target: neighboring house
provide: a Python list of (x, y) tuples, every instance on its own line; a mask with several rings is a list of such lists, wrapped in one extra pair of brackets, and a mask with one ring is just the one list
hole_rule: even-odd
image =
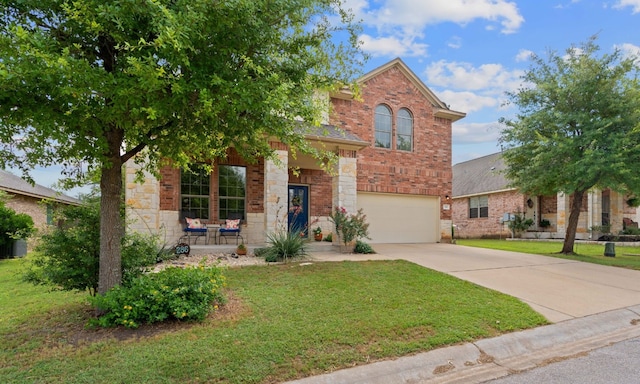
[[(143, 184), (134, 183), (136, 166), (128, 163), (126, 191), (127, 216), (134, 221), (128, 228), (138, 231), (160, 233), (166, 242), (175, 242), (182, 234), (181, 212), (188, 211), (208, 223), (220, 224), (233, 215), (242, 217), (242, 235), (247, 243), (264, 243), (267, 234), (287, 225), (291, 219), (300, 228), (321, 226), (325, 234), (332, 232), (332, 225), (328, 218), (334, 208), (343, 207), (351, 214), (362, 208), (367, 217), (371, 239), (373, 243), (436, 242), (450, 234), (451, 212), (448, 199), (451, 195), (451, 124), (466, 114), (451, 110), (398, 58), (359, 78), (362, 91), (358, 101), (348, 92), (330, 95), (332, 112), (317, 134), (306, 135), (309, 141), (333, 151), (340, 157), (332, 175), (322, 170), (314, 159), (298, 154), (295, 158), (286, 146), (276, 141), (270, 142), (283, 166), (259, 158), (256, 164), (247, 164), (231, 149), (226, 159), (215, 159), (212, 174), (201, 172), (191, 173), (168, 167), (161, 169), (159, 180), (148, 174)], [(295, 210), (300, 213), (294, 216), (290, 212)]]
[[(6, 192), (11, 198), (6, 202), (6, 206), (12, 209), (18, 213), (24, 213), (29, 215), (33, 219), (35, 227), (41, 229), (45, 228), (49, 224), (53, 224), (52, 219), (53, 208), (58, 204), (71, 205), (76, 205), (81, 204), (79, 200), (68, 196), (49, 188), (36, 184), (33, 185), (23, 179), (4, 170), (0, 170), (0, 189)], [(42, 202), (46, 199), (46, 203)]]
[[(501, 152), (453, 165), (453, 221), (456, 231), (456, 237), (465, 238), (479, 238), (483, 237), (494, 238), (511, 236), (506, 222), (512, 214), (519, 214), (533, 220), (533, 225), (522, 236), (532, 238), (564, 238), (569, 215), (570, 197), (561, 193), (554, 196), (528, 196), (521, 193), (515, 188), (510, 187), (503, 173), (505, 166)], [(638, 222), (638, 210), (628, 205), (624, 196), (609, 189), (603, 190), (594, 189), (584, 197), (576, 235), (576, 239), (597, 239), (598, 234), (592, 232), (592, 228), (610, 224), (612, 234), (622, 230), (625, 222)], [(546, 227), (540, 224), (545, 221), (550, 224)]]

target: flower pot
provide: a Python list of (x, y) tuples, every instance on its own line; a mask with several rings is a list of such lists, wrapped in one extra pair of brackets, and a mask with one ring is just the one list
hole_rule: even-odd
[(247, 254), (247, 250), (246, 247), (242, 247), (244, 248), (237, 248), (236, 250), (236, 254), (239, 255), (245, 255)]
[(323, 236), (322, 233), (318, 233), (320, 234), (314, 234), (314, 240), (317, 241), (322, 241)]

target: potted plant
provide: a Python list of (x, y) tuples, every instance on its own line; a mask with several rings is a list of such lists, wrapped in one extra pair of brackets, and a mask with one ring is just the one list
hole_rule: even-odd
[(247, 253), (247, 249), (244, 243), (240, 243), (237, 247), (236, 250), (236, 254), (239, 255), (246, 255)]
[(542, 219), (539, 224), (539, 225), (543, 230), (544, 232), (548, 227), (552, 226), (551, 225), (550, 221), (546, 219)]
[(321, 227), (317, 226), (313, 231), (315, 241), (321, 241), (323, 236)]

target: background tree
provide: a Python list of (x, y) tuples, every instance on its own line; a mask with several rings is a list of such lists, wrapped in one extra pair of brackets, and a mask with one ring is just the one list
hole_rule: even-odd
[(619, 50), (598, 56), (599, 50), (594, 37), (580, 46), (568, 48), (564, 57), (550, 51), (547, 62), (534, 54), (532, 66), (523, 77), (525, 85), (516, 92), (508, 93), (509, 101), (520, 109), (514, 119), (506, 118), (500, 119), (506, 126), (501, 135), (501, 141), (507, 148), (503, 154), (507, 167), (506, 175), (521, 192), (533, 195), (548, 195), (560, 192), (570, 195), (570, 211), (562, 253), (572, 253), (581, 205), (586, 192), (592, 188), (609, 188), (622, 192), (640, 193), (640, 174), (637, 170), (640, 165), (640, 90), (637, 77), (638, 67), (636, 57), (625, 57)]
[(318, 90), (331, 90), (349, 84), (359, 70), (362, 56), (357, 39), (357, 26), (349, 13), (341, 9), (339, 0), (248, 0), (226, 1), (194, 0), (0, 0), (0, 139), (0, 166), (18, 166), (25, 172), (37, 165), (63, 164), (70, 177), (77, 179), (81, 170), (75, 165), (80, 163), (101, 171), (100, 260), (99, 294), (121, 282), (120, 240), (124, 231), (119, 209), (122, 187), (122, 165), (130, 159), (143, 163), (150, 172), (169, 162), (177, 166), (224, 156), (228, 147), (233, 147), (249, 162), (263, 155), (271, 159), (273, 152), (266, 138), (276, 138), (294, 149), (321, 156), (305, 142), (302, 130), (293, 123), (298, 117), (312, 125), (318, 123), (328, 102), (315, 96)]

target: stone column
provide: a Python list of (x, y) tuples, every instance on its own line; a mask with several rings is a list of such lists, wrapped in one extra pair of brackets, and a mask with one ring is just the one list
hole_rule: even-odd
[(589, 192), (588, 197), (588, 226), (587, 230), (590, 232), (589, 238), (593, 239), (594, 232), (592, 230), (593, 227), (601, 226), (602, 222), (602, 191), (599, 189), (594, 189)]
[(564, 238), (566, 234), (567, 227), (570, 211), (570, 196), (561, 192), (557, 194), (557, 220), (556, 218), (557, 237)]
[(142, 167), (131, 160), (125, 164), (125, 197), (127, 225), (127, 230), (141, 233), (152, 234), (158, 234), (160, 222), (159, 211), (159, 182), (154, 176), (144, 170), (144, 178), (142, 183), (136, 182), (136, 172)]
[(267, 234), (286, 227), (288, 198), (288, 151), (280, 149), (275, 151), (276, 155), (280, 162), (280, 164), (270, 160), (265, 160), (264, 179), (264, 186), (265, 190), (264, 197), (264, 236), (266, 241)]
[(623, 194), (611, 190), (610, 195), (610, 215), (611, 233), (616, 235), (623, 230), (624, 205), (625, 203)]
[(356, 183), (357, 175), (357, 161), (355, 157), (344, 157), (340, 156), (338, 161), (332, 181), (333, 208), (340, 207), (344, 207), (348, 213), (355, 213), (357, 210), (357, 187)]

